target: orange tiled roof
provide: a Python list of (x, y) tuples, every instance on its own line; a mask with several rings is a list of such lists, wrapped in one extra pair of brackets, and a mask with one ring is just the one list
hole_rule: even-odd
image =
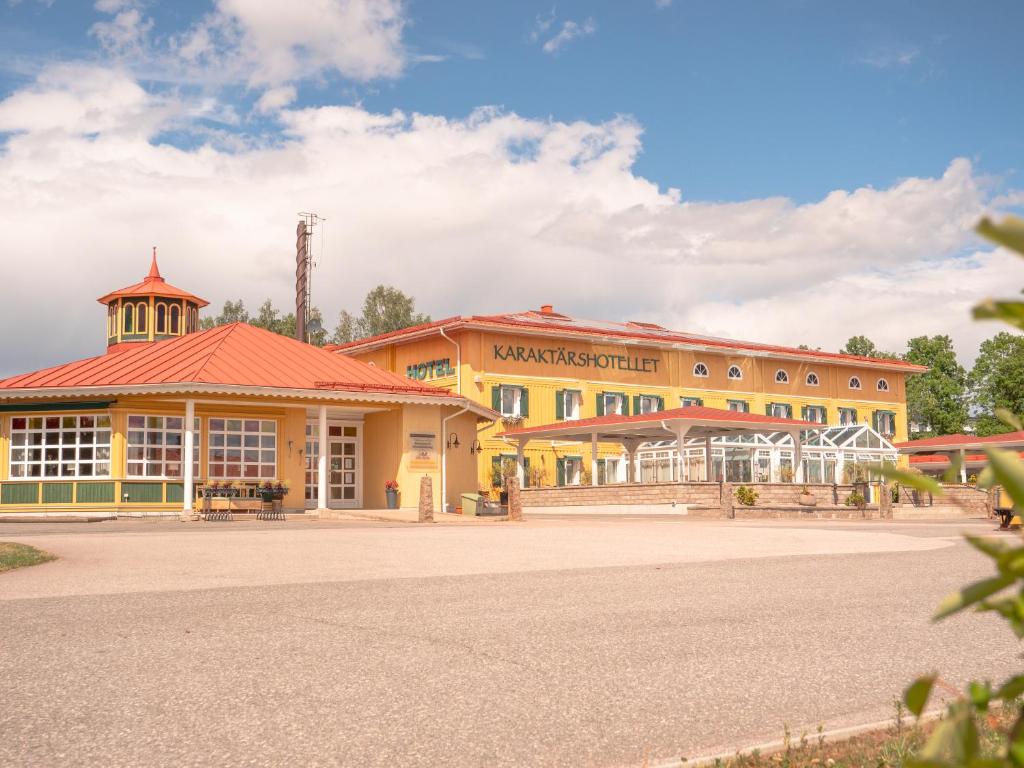
[(652, 323), (590, 320), (572, 317), (551, 311), (532, 311), (492, 315), (457, 316), (343, 344), (326, 347), (331, 351), (349, 353), (393, 342), (398, 343), (425, 334), (435, 333), (441, 328), (448, 330), (467, 328), (511, 332), (518, 330), (562, 338), (577, 336), (647, 342), (653, 345), (681, 345), (694, 348), (725, 352), (733, 351), (765, 354), (825, 362), (843, 363), (915, 373), (927, 371), (927, 367), (896, 359), (873, 358), (722, 338), (670, 330)]
[(417, 383), (371, 365), (326, 351), (245, 323), (234, 323), (160, 342), (135, 344), (115, 354), (107, 354), (0, 380), (0, 397), (22, 390), (180, 384), (196, 384), (295, 389), (388, 393), (457, 398), (446, 390)]
[(200, 308), (209, 305), (207, 301), (172, 285), (166, 282), (159, 272), (156, 257), (156, 250), (154, 246), (150, 270), (146, 277), (140, 282), (107, 294), (101, 297), (97, 301), (103, 304), (107, 304), (114, 298), (130, 298), (153, 295), (161, 297), (183, 299), (196, 303)]

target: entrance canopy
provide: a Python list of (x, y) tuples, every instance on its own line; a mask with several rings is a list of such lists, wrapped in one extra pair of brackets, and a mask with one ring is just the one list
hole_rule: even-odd
[(670, 440), (682, 446), (693, 440), (704, 440), (706, 476), (711, 465), (711, 444), (713, 438), (784, 434), (791, 436), (794, 446), (798, 480), (802, 479), (801, 462), (801, 432), (821, 428), (820, 423), (697, 406), (690, 406), (670, 410), (629, 416), (611, 415), (508, 430), (498, 436), (517, 445), (517, 465), (522, 481), (524, 467), (523, 448), (530, 440), (592, 442), (592, 482), (597, 478), (597, 443), (620, 443), (629, 454), (627, 482), (634, 482), (636, 452), (640, 445)]
[(961, 482), (967, 482), (967, 471), (979, 471), (987, 465), (987, 457), (982, 451), (986, 448), (996, 448), (1017, 451), (1024, 455), (1024, 431), (1018, 431), (983, 437), (965, 434), (954, 434), (916, 440), (895, 444), (900, 453), (909, 455), (911, 465), (927, 473), (939, 474), (948, 470), (954, 457), (959, 458)]

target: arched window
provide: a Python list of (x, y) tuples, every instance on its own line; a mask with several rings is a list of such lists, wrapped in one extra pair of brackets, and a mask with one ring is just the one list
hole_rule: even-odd
[(167, 334), (167, 306), (162, 302), (156, 304), (155, 334)]
[(134, 332), (135, 308), (133, 303), (122, 304), (123, 324), (123, 334), (130, 334)]
[(147, 322), (148, 304), (144, 302), (138, 302), (136, 305), (136, 333), (146, 333), (147, 329)]
[(783, 369), (779, 369), (776, 373), (775, 378), (775, 383), (789, 383), (789, 377), (787, 372)]
[(729, 367), (727, 374), (728, 379), (733, 380), (740, 380), (743, 378), (742, 371), (738, 366), (734, 365)]
[(180, 331), (180, 309), (178, 305), (172, 305), (170, 309), (170, 334), (174, 335), (178, 335)]
[(108, 307), (108, 337), (112, 337), (116, 335), (117, 331), (117, 314), (116, 305), (110, 304)]
[(707, 365), (701, 362), (699, 362), (694, 365), (693, 371), (693, 375), (697, 377), (703, 377), (705, 378), (709, 376), (709, 370)]
[(877, 382), (877, 390), (880, 392), (885, 392), (889, 391), (889, 385), (886, 379), (880, 378)]
[(817, 374), (813, 372), (809, 372), (806, 377), (806, 384), (809, 386), (819, 386), (820, 382)]
[(848, 385), (850, 389), (859, 390), (861, 389), (861, 382), (859, 378), (854, 376), (849, 379)]

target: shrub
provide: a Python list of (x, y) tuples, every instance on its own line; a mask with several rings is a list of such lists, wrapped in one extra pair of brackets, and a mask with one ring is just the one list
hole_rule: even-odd
[(854, 491), (846, 497), (845, 502), (846, 506), (854, 506), (860, 509), (864, 509), (867, 503), (865, 497), (858, 492)]
[(758, 497), (758, 493), (752, 488), (742, 485), (736, 489), (736, 496), (739, 503), (745, 506), (754, 506), (755, 503)]

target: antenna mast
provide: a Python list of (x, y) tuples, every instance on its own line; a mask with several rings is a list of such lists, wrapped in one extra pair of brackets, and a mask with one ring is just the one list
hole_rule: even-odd
[(311, 284), (312, 270), (315, 265), (310, 244), (314, 227), (319, 223), (327, 220), (312, 212), (300, 212), (296, 232), (296, 338), (306, 343), (308, 331), (317, 332), (319, 328), (310, 328), (311, 292)]

